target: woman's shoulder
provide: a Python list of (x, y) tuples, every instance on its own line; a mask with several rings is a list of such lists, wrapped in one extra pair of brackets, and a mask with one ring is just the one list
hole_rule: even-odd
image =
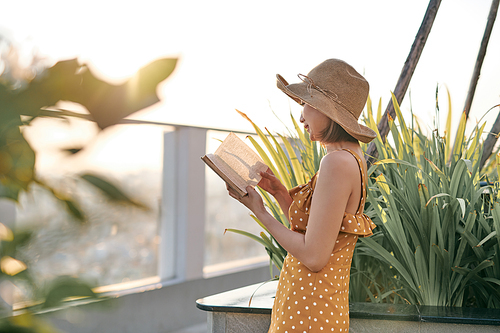
[(346, 150), (338, 150), (325, 155), (323, 158), (320, 165), (320, 170), (328, 172), (328, 171), (332, 171), (337, 172), (342, 171), (346, 172), (354, 170), (359, 170), (358, 163), (352, 153)]
[(360, 181), (360, 167), (357, 160), (350, 152), (343, 150), (332, 152), (324, 156), (321, 162), (319, 170), (318, 181), (322, 183), (329, 184), (328, 186), (338, 186), (343, 183), (347, 186), (352, 187)]

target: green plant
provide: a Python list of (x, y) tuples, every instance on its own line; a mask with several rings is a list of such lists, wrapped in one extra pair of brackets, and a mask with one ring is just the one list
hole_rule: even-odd
[(30, 313), (25, 313), (20, 315), (7, 318), (1, 321), (0, 322), (0, 333), (57, 333), (60, 331), (57, 331), (47, 323)]
[[(466, 119), (462, 117), (455, 141), (456, 146), (451, 147), (451, 109), (448, 113), (445, 136), (440, 136), (438, 128), (427, 137), (416, 122), (408, 127), (394, 98), (397, 120), (389, 119), (391, 138), (384, 142), (376, 129), (381, 116), (381, 102), (374, 117), (370, 98), (367, 104), (366, 124), (378, 133), (375, 143), (381, 160), (369, 168), (369, 188), (365, 211), (378, 225), (373, 236), (361, 239), (353, 256), (350, 285), (350, 300), (450, 306), (500, 307), (500, 270), (499, 266), (500, 222), (500, 204), (498, 200), (499, 182), (491, 182), (499, 173), (493, 160), (480, 173), (479, 162), (481, 154), (481, 138), (485, 125), (477, 125), (469, 136), (466, 135)], [(242, 114), (254, 127), (267, 152), (254, 139), (250, 138), (257, 151), (288, 189), (306, 181), (316, 172), (324, 151), (308, 139), (307, 132), (300, 131), (296, 122), (292, 119), (296, 133), (287, 137), (280, 135), (281, 145), (266, 128), (267, 135), (246, 116)], [(255, 239), (265, 247), (272, 262), (280, 269), (286, 253), (254, 216), (253, 218), (265, 229), (258, 236), (239, 230), (227, 229)], [(282, 224), (289, 225), (278, 205), (265, 193), (261, 192), (268, 208)]]
[[(166, 58), (159, 59), (141, 68), (133, 77), (118, 85), (111, 84), (96, 77), (88, 67), (75, 59), (60, 61), (48, 68), (41, 65), (42, 61), (38, 58), (33, 58), (31, 66), (21, 66), (17, 58), (10, 56), (15, 53), (14, 47), (7, 47), (9, 56), (0, 53), (0, 60), (4, 66), (0, 78), (0, 198), (8, 198), (17, 201), (20, 193), (28, 190), (31, 184), (38, 183), (53, 193), (67, 208), (73, 216), (83, 221), (85, 217), (78, 204), (73, 198), (50, 187), (37, 177), (35, 167), (36, 155), (23, 134), (23, 127), (28, 126), (38, 117), (49, 117), (59, 119), (70, 117), (79, 117), (96, 123), (101, 130), (118, 123), (124, 118), (159, 101), (155, 87), (172, 73), (176, 65), (176, 59)], [(118, 189), (98, 175), (83, 175), (83, 179), (97, 187), (113, 200), (124, 200), (134, 204)], [(54, 108), (59, 101), (67, 101), (79, 104), (87, 110), (89, 114), (85, 114)], [(67, 151), (74, 154), (78, 153), (83, 147), (68, 147)], [(16, 76), (12, 73), (24, 73), (20, 76)]]
[[(0, 74), (0, 199), (17, 202), (21, 193), (30, 191), (32, 185), (39, 185), (50, 193), (63, 204), (71, 215), (77, 220), (85, 223), (86, 215), (72, 195), (63, 193), (43, 182), (37, 175), (35, 167), (37, 155), (24, 136), (24, 128), (31, 125), (34, 120), (40, 117), (49, 117), (63, 120), (68, 117), (76, 117), (95, 122), (101, 130), (119, 123), (122, 119), (159, 101), (156, 92), (157, 85), (168, 77), (173, 71), (176, 65), (176, 59), (165, 58), (156, 60), (140, 69), (133, 77), (118, 85), (111, 84), (96, 77), (88, 67), (75, 59), (60, 61), (49, 67), (44, 65), (43, 59), (34, 57), (30, 65), (22, 66), (16, 56), (16, 49), (12, 46), (3, 47), (4, 40), (0, 37), (0, 63), (2, 67)], [(58, 277), (47, 290), (42, 290), (34, 282), (28, 266), (18, 257), (18, 248), (29, 239), (30, 233), (21, 231), (13, 232), (0, 221), (0, 252), (1, 266), (0, 279), (13, 281), (29, 288), (33, 296), (34, 309), (55, 306), (69, 297), (97, 298), (89, 285), (77, 279), (66, 277)], [(79, 177), (99, 189), (111, 200), (123, 202), (143, 208), (145, 206), (128, 197), (117, 187), (97, 174), (84, 174)], [(48, 330), (30, 329), (34, 320), (22, 317), (0, 320), (0, 332), (48, 332)], [(87, 110), (88, 114), (74, 112), (56, 108), (56, 104), (61, 101), (67, 101), (79, 104)], [(67, 152), (77, 154), (83, 147), (68, 147)]]
[[(393, 147), (378, 137), (375, 142), (381, 158), (369, 171), (371, 180), (369, 185), (368, 202), (370, 213), (378, 227), (376, 237), (361, 239), (356, 250), (356, 255), (385, 265), (391, 274), (378, 275), (379, 285), (378, 296), (386, 301), (428, 305), (459, 306), (500, 307), (499, 239), (496, 235), (500, 225), (499, 205), (496, 201), (498, 184), (482, 187), (479, 162), (482, 151), (480, 139), (485, 125), (475, 127), (469, 138), (465, 135), (466, 119), (462, 117), (455, 141), (457, 145), (451, 150), (449, 137), (440, 137), (437, 128), (428, 139), (419, 128), (408, 128), (397, 103), (393, 97), (399, 127), (394, 120), (389, 119)], [(367, 294), (370, 299), (375, 295), (371, 289)], [(372, 121), (370, 127), (377, 129)]]

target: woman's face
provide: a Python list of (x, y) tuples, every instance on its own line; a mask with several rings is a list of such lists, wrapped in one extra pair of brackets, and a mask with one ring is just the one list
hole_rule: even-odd
[(304, 127), (308, 132), (312, 141), (319, 141), (321, 138), (321, 133), (325, 130), (329, 123), (329, 118), (318, 110), (307, 104), (305, 104), (300, 118), (300, 122), (303, 123)]

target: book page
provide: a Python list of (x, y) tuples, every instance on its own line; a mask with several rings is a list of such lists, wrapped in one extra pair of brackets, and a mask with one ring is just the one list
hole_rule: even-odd
[[(215, 152), (214, 155), (220, 160), (224, 162), (225, 166), (218, 165), (220, 169), (239, 187), (246, 192), (246, 186), (255, 186), (262, 179), (258, 172), (265, 172), (268, 167), (256, 153), (237, 136), (231, 132)], [(227, 170), (222, 170), (223, 168), (226, 169), (227, 164)]]

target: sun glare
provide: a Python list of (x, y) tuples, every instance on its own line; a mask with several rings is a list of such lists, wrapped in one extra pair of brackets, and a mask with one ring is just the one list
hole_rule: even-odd
[(103, 53), (92, 56), (91, 60), (89, 60), (88, 64), (92, 71), (98, 76), (102, 77), (108, 81), (116, 84), (124, 81), (132, 76), (142, 67), (154, 60), (144, 55), (144, 53), (139, 50), (132, 50), (125, 55), (120, 55), (113, 53)]

